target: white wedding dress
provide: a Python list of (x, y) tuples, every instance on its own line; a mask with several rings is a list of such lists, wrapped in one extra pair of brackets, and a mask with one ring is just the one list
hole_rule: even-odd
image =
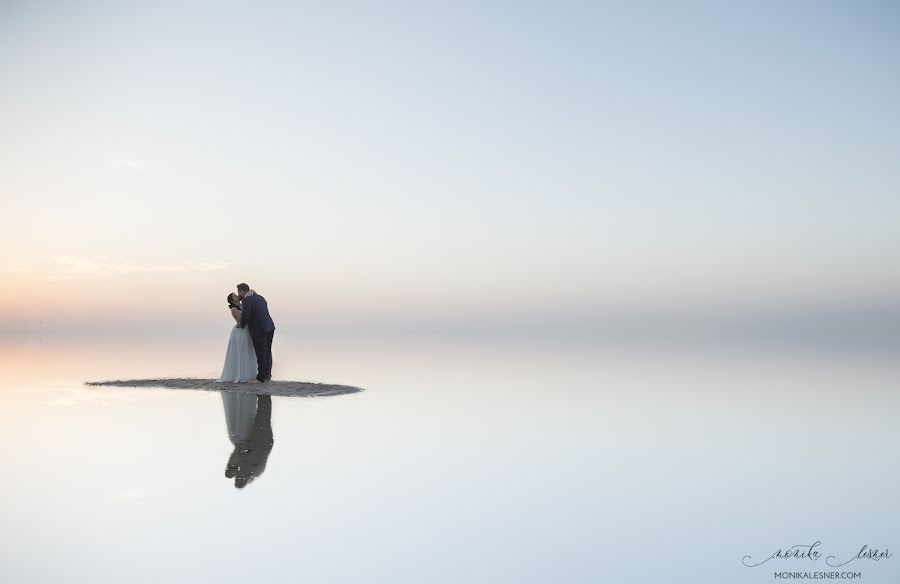
[(258, 373), (257, 361), (251, 338), (248, 329), (235, 326), (232, 330), (229, 338), (223, 370), (218, 380), (220, 382), (244, 383), (255, 379)]

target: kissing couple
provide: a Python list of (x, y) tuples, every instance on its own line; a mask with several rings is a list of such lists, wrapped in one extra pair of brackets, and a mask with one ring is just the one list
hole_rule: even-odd
[(237, 292), (228, 294), (227, 301), (230, 312), (236, 323), (230, 334), (223, 369), (218, 382), (245, 383), (255, 379), (263, 384), (271, 380), (272, 362), (272, 354), (271, 350), (275, 328), (274, 323), (269, 313), (267, 303), (264, 297), (253, 290), (245, 283), (237, 284)]

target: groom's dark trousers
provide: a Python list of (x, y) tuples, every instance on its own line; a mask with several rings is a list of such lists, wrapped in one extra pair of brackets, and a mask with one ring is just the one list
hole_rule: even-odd
[(251, 328), (250, 333), (257, 359), (258, 367), (258, 372), (257, 379), (271, 379), (272, 361), (272, 354), (271, 349), (274, 336), (274, 330), (269, 332), (256, 332)]
[(271, 348), (274, 336), (275, 326), (269, 314), (265, 298), (258, 294), (251, 294), (243, 299), (242, 303), (241, 328), (249, 326), (249, 331), (256, 355), (258, 366), (258, 372), (257, 379), (261, 381), (271, 379), (272, 357)]

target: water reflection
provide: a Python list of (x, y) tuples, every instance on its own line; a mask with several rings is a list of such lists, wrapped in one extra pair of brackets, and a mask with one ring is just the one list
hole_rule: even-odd
[(227, 478), (234, 478), (235, 488), (243, 488), (264, 472), (268, 456), (273, 448), (274, 442), (271, 420), (272, 403), (270, 395), (260, 395), (244, 392), (226, 392), (221, 393), (225, 414), (227, 430), (234, 449), (229, 458), (225, 472)]
[[(218, 391), (222, 397), (228, 435), (234, 447), (226, 466), (225, 477), (234, 479), (235, 488), (243, 488), (264, 472), (267, 460), (274, 444), (271, 422), (272, 396), (297, 397), (331, 397), (364, 391), (360, 387), (302, 381), (273, 381), (263, 384), (252, 383), (240, 384), (219, 382), (214, 379), (188, 378), (151, 378), (84, 382), (88, 386), (131, 388), (158, 388), (212, 391)], [(236, 386), (242, 387), (240, 391), (234, 391)]]

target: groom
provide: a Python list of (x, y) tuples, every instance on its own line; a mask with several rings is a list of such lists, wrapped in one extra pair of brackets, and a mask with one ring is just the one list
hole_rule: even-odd
[(265, 298), (251, 290), (246, 283), (237, 284), (237, 292), (242, 301), (241, 320), (240, 324), (241, 328), (249, 327), (249, 331), (257, 358), (258, 370), (257, 381), (264, 382), (271, 380), (272, 360), (271, 347), (274, 335), (275, 325), (269, 314)]

